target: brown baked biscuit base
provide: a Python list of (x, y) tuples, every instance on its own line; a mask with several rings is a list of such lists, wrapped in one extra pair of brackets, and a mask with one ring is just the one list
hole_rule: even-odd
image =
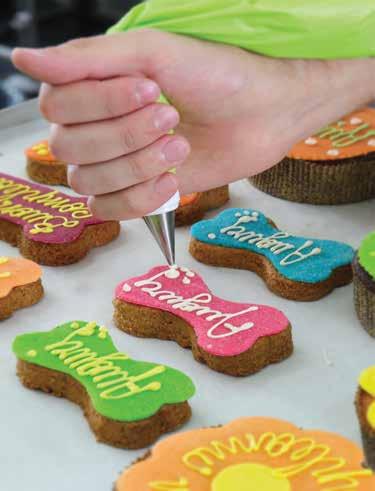
[(29, 158), (27, 158), (27, 168), (26, 166), (27, 173), (31, 180), (40, 183), (50, 185), (59, 185), (68, 186), (67, 175), (67, 167), (66, 163), (62, 162), (57, 162), (52, 164), (47, 162), (47, 163)]
[(194, 357), (198, 361), (205, 364), (213, 370), (237, 377), (251, 375), (271, 364), (280, 362), (289, 357), (293, 352), (293, 346), (291, 326), (279, 334), (261, 338), (247, 351), (237, 356), (227, 357), (216, 356), (206, 352), (198, 345), (193, 328), (181, 318), (165, 311), (124, 302), (116, 299), (114, 303), (115, 309), (114, 320), (117, 327), (127, 333), (137, 337), (176, 341), (181, 347), (191, 349)]
[(286, 158), (277, 165), (266, 171), (249, 179), (253, 185), (267, 194), (283, 199), (296, 202), (320, 205), (332, 205), (358, 202), (375, 198), (375, 152), (367, 156), (350, 159), (338, 160), (334, 162), (323, 163)]
[(29, 239), (24, 235), (21, 227), (9, 222), (0, 219), (0, 239), (14, 246), (18, 247), (21, 254), (26, 258), (30, 259), (39, 264), (50, 266), (55, 266), (68, 265), (77, 262), (87, 255), (92, 248), (102, 246), (114, 240), (120, 234), (120, 226), (118, 222), (105, 222), (101, 224), (87, 226), (78, 239), (74, 241), (62, 244), (48, 244), (34, 241)]
[(357, 257), (353, 262), (354, 278), (354, 302), (357, 315), (363, 327), (370, 336), (375, 337), (375, 289), (373, 285), (371, 290), (370, 288), (370, 282), (374, 283), (364, 269), (359, 265)]
[(6, 297), (0, 299), (0, 321), (9, 317), (17, 310), (31, 306), (39, 302), (43, 296), (44, 292), (41, 280), (25, 285), (14, 287)]
[(369, 406), (372, 401), (373, 403), (373, 398), (363, 390), (360, 387), (357, 392), (355, 404), (358, 418), (360, 423), (362, 438), (366, 460), (366, 464), (375, 472), (375, 430), (370, 425), (368, 421), (367, 415)]
[(214, 266), (248, 270), (254, 272), (264, 280), (268, 288), (274, 293), (286, 299), (300, 301), (313, 301), (318, 300), (326, 295), (336, 288), (349, 284), (352, 280), (353, 276), (352, 270), (350, 265), (337, 268), (327, 280), (317, 283), (298, 282), (290, 280), (284, 277), (279, 273), (268, 259), (260, 254), (242, 249), (228, 248), (210, 244), (206, 244), (193, 238), (190, 243), (189, 247), (189, 251), (194, 258), (203, 263)]
[(17, 368), (17, 373), (23, 385), (30, 389), (40, 390), (58, 397), (63, 397), (77, 404), (81, 407), (88, 422), (98, 441), (115, 447), (131, 449), (138, 449), (146, 447), (152, 444), (163, 434), (179, 428), (191, 418), (191, 409), (188, 403), (165, 405), (152, 417), (136, 422), (123, 422), (110, 419), (98, 413), (94, 408), (87, 392), (79, 382), (69, 375), (18, 359)]
[(229, 185), (220, 187), (200, 193), (198, 198), (193, 202), (187, 205), (180, 207), (176, 210), (176, 217), (175, 215), (176, 226), (190, 225), (202, 219), (207, 211), (220, 207), (229, 201)]

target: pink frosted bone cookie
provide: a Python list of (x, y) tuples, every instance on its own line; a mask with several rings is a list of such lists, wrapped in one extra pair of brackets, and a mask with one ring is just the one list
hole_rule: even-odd
[(87, 198), (71, 196), (57, 191), (45, 186), (35, 184), (0, 172), (0, 239), (18, 247), (21, 253), (26, 257), (38, 263), (53, 266), (69, 264), (77, 261), (86, 255), (91, 248), (103, 245), (113, 240), (119, 233), (119, 222), (103, 222), (94, 218), (87, 206)]
[(154, 268), (147, 274), (123, 282), (116, 288), (115, 309), (115, 320), (117, 327), (130, 334), (141, 337), (149, 337), (175, 341), (184, 348), (191, 348), (196, 359), (205, 363), (214, 370), (236, 376), (242, 376), (254, 373), (270, 364), (282, 361), (291, 355), (293, 351), (291, 328), (289, 321), (282, 312), (272, 307), (261, 305), (235, 303), (221, 299), (213, 295), (199, 275), (185, 268), (160, 266)]

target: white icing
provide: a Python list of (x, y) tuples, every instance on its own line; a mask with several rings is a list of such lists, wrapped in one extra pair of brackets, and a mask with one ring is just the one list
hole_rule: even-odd
[[(235, 326), (229, 321), (253, 311), (257, 311), (260, 307), (252, 306), (241, 311), (233, 313), (224, 313), (210, 308), (209, 305), (212, 301), (212, 295), (208, 293), (201, 293), (189, 298), (185, 298), (172, 291), (164, 290), (162, 283), (156, 280), (166, 275), (166, 271), (163, 271), (150, 278), (136, 282), (134, 286), (141, 289), (145, 293), (152, 297), (171, 305), (173, 309), (193, 313), (198, 317), (205, 317), (206, 322), (212, 322), (217, 321), (207, 330), (207, 336), (212, 339), (218, 339), (225, 338), (250, 329), (255, 325), (251, 322), (246, 322), (239, 326)], [(219, 327), (227, 329), (225, 332), (217, 333)]]
[(195, 273), (191, 271), (187, 271), (186, 275), (191, 278), (195, 277)]
[(375, 147), (375, 139), (371, 139), (368, 141), (368, 145), (372, 147)]
[(183, 279), (183, 283), (186, 284), (190, 284), (191, 282), (191, 281), (188, 277), (184, 277)]
[(363, 120), (357, 117), (353, 117), (352, 119), (351, 117), (350, 124), (353, 125), (358, 125), (363, 123)]
[(313, 245), (313, 241), (308, 240), (296, 250), (296, 246), (287, 242), (283, 242), (277, 239), (285, 239), (291, 236), (289, 233), (283, 232), (277, 232), (267, 237), (263, 234), (248, 230), (240, 224), (248, 222), (244, 219), (251, 218), (246, 216), (240, 218), (233, 224), (220, 230), (221, 233), (232, 237), (241, 243), (246, 242), (253, 245), (259, 249), (269, 249), (274, 255), (279, 255), (289, 250), (292, 251), (284, 258), (280, 261), (280, 265), (285, 266), (294, 264), (304, 260), (312, 256), (316, 256), (322, 252), (320, 248), (314, 248), (309, 251), (304, 252), (306, 248), (311, 248)]
[(332, 156), (338, 156), (340, 153), (340, 151), (336, 149), (331, 149), (327, 151), (327, 155)]
[(165, 276), (170, 279), (175, 279), (179, 277), (180, 275), (180, 273), (177, 268), (171, 267), (170, 269), (165, 272)]
[(305, 140), (305, 144), (312, 146), (316, 145), (318, 141), (316, 138), (311, 137)]
[(212, 233), (209, 233), (208, 236), (208, 238), (213, 240), (216, 239), (216, 234)]
[(132, 289), (130, 285), (128, 284), (124, 284), (123, 289), (123, 291), (127, 293), (131, 291)]

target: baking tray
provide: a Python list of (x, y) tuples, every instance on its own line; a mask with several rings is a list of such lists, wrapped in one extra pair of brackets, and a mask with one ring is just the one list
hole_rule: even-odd
[[(194, 379), (198, 392), (192, 401), (193, 419), (184, 429), (221, 424), (241, 416), (271, 416), (288, 420), (299, 426), (338, 432), (360, 444), (360, 437), (353, 404), (359, 371), (375, 362), (375, 343), (360, 326), (353, 309), (352, 286), (340, 288), (324, 299), (314, 303), (300, 303), (284, 300), (269, 292), (260, 278), (249, 272), (209, 267), (196, 262), (188, 253), (189, 228), (177, 229), (176, 245), (178, 262), (200, 272), (216, 295), (235, 301), (269, 304), (284, 311), (291, 321), (294, 330), (295, 354), (288, 360), (270, 367), (251, 377), (237, 379), (217, 373), (194, 361), (190, 351), (182, 349), (172, 342), (133, 338), (117, 330), (112, 321), (112, 298), (115, 285), (123, 279), (141, 274), (163, 261), (161, 255), (151, 240), (143, 221), (135, 220), (123, 224), (121, 237), (106, 247), (95, 249), (83, 260), (74, 266), (44, 269), (45, 298), (36, 306), (16, 312), (13, 317), (0, 324), (0, 489), (6, 491), (25, 489), (32, 491), (64, 491), (72, 489), (110, 490), (118, 474), (140, 456), (144, 451), (125, 451), (97, 443), (79, 407), (69, 402), (23, 388), (15, 375), (16, 361), (11, 351), (12, 340), (17, 334), (39, 330), (47, 330), (62, 322), (76, 319), (95, 320), (108, 327), (118, 348), (137, 358), (176, 366)], [(336, 207), (301, 205), (272, 198), (256, 190), (246, 180), (232, 185), (230, 206), (257, 208), (273, 219), (281, 228), (296, 234), (344, 241), (358, 248), (362, 237), (374, 228), (374, 201)], [(0, 113), (0, 170), (26, 178), (23, 149), (47, 135), (48, 125), (39, 117), (35, 101)], [(0, 242), (0, 255), (16, 255), (18, 250)]]

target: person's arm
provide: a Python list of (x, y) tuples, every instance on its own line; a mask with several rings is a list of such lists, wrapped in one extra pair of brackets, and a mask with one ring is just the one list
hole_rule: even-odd
[[(90, 205), (97, 216), (108, 219), (127, 219), (142, 216), (159, 207), (179, 188), (183, 194), (207, 189), (258, 173), (278, 163), (297, 141), (312, 134), (328, 123), (375, 99), (375, 59), (331, 61), (280, 60), (253, 54), (236, 48), (157, 31), (134, 31), (130, 33), (76, 40), (57, 47), (38, 50), (15, 49), (12, 60), (19, 69), (44, 82), (40, 98), (41, 112), (52, 122), (51, 147), (58, 158), (74, 164), (69, 170), (70, 185), (79, 193), (90, 195)], [(155, 104), (161, 91), (169, 97), (172, 107)], [(165, 172), (171, 167), (178, 167), (177, 177)], [(173, 128), (178, 129), (175, 136), (166, 134)]]

